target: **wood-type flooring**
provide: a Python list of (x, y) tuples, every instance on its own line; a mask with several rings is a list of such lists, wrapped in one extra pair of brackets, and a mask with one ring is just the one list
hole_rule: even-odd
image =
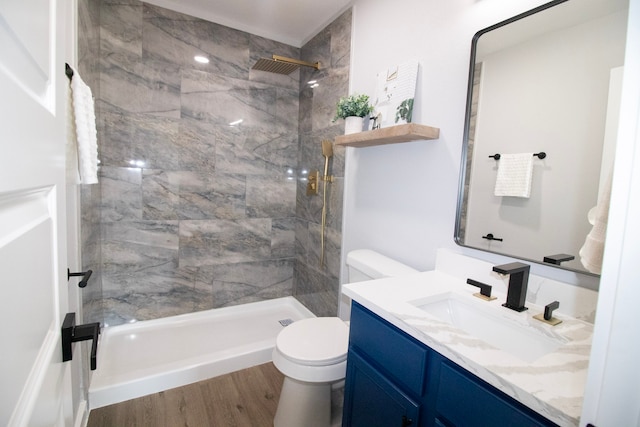
[(268, 427), (272, 426), (284, 377), (271, 362), (200, 382), (92, 410), (90, 413), (87, 427)]

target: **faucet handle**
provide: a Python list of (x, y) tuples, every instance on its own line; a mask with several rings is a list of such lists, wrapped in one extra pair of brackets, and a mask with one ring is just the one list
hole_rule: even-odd
[(559, 308), (559, 301), (553, 301), (545, 306), (544, 313), (536, 314), (538, 315), (533, 316), (534, 318), (550, 325), (555, 326), (563, 322), (562, 320), (555, 318), (552, 314), (555, 309)]
[(480, 288), (480, 292), (473, 295), (479, 298), (483, 299), (487, 301), (495, 300), (497, 298), (491, 296), (492, 286), (472, 279), (468, 278), (466, 283)]
[(559, 308), (559, 301), (555, 301), (545, 306), (544, 315), (544, 319), (548, 321), (552, 319), (552, 314), (555, 309)]

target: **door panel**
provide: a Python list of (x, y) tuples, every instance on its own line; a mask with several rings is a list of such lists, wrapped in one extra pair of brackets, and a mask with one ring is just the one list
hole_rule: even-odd
[(65, 175), (65, 137), (68, 82), (64, 73), (64, 2), (59, 0), (1, 0), (0, 5), (0, 131), (0, 337), (2, 344), (0, 359), (0, 425), (56, 426), (69, 424), (69, 367), (61, 362), (60, 324), (69, 307), (66, 276)]

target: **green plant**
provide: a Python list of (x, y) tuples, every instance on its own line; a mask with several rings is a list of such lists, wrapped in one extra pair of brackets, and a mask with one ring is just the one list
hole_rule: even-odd
[(374, 107), (369, 102), (369, 96), (362, 94), (363, 95), (354, 94), (346, 97), (342, 97), (337, 104), (336, 114), (333, 120), (344, 119), (351, 116), (364, 117), (372, 112)]
[(414, 99), (410, 98), (403, 101), (397, 108), (395, 122), (397, 123), (400, 119), (404, 120), (409, 124), (412, 120), (412, 114)]

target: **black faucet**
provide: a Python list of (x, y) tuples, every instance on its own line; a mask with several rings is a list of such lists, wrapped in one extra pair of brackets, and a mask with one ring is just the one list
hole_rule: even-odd
[(510, 309), (520, 312), (524, 311), (528, 309), (524, 304), (526, 298), (530, 265), (518, 262), (514, 262), (507, 264), (499, 265), (493, 267), (493, 271), (503, 274), (508, 274), (510, 275), (506, 302), (502, 305)]

